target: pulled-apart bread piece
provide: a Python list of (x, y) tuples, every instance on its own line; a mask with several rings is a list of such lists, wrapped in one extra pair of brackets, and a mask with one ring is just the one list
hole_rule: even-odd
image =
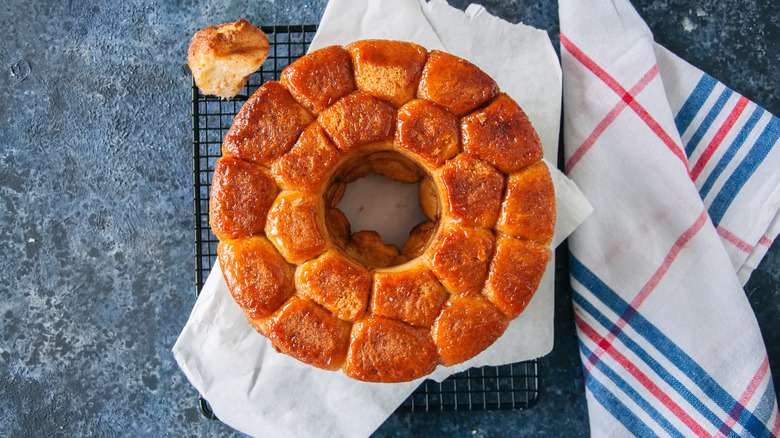
[(210, 25), (196, 33), (191, 40), (188, 50), (188, 64), (192, 72), (196, 84), (204, 95), (213, 95), (223, 98), (231, 98), (238, 94), (246, 84), (248, 77), (260, 67), (268, 55), (269, 44), (267, 35), (243, 18), (233, 23), (220, 24), (216, 27)]

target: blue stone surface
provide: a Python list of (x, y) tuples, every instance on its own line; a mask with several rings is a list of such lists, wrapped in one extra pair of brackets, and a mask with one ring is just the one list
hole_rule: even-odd
[[(234, 0), (147, 2), (137, 0), (107, 1), (6, 0), (0, 3), (0, 28), (5, 29), (0, 49), (0, 316), (0, 437), (82, 436), (242, 436), (222, 423), (203, 419), (197, 407), (197, 394), (175, 363), (170, 351), (194, 303), (194, 241), (189, 70), (185, 64), (189, 39), (200, 27), (245, 18), (256, 24), (317, 24), (326, 1), (274, 0), (243, 2)], [(660, 43), (775, 114), (780, 116), (779, 70), (780, 15), (774, 2), (753, 0), (645, 0), (633, 2)], [(565, 245), (558, 250), (554, 352), (541, 359), (541, 396), (537, 405), (525, 411), (395, 413), (376, 431), (375, 436), (587, 436), (588, 420), (568, 282)], [(773, 371), (780, 370), (780, 250), (775, 243), (745, 288), (763, 331)], [(559, 28), (555, 1), (484, 1), (487, 10), (512, 22), (522, 21), (547, 30), (557, 47)], [(455, 7), (466, 8), (468, 1), (454, 1)]]

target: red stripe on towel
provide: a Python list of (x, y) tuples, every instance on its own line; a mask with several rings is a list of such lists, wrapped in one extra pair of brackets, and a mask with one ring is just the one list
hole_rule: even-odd
[(768, 356), (765, 356), (764, 360), (754, 376), (749, 383), (739, 400), (729, 413), (729, 417), (725, 423), (721, 426), (718, 436), (725, 436), (731, 429), (744, 410), (746, 405), (750, 401), (757, 390), (760, 384), (767, 372), (769, 365), (768, 360)]
[(743, 252), (750, 253), (754, 250), (754, 246), (749, 244), (728, 230), (721, 226), (717, 226), (716, 230), (718, 234)]
[[(704, 428), (686, 413), (684, 409), (675, 403), (673, 399), (669, 396), (627, 358), (615, 349), (611, 349), (609, 353), (621, 366), (654, 396), (671, 412), (676, 416), (692, 431), (699, 437), (711, 437)], [(589, 325), (575, 313), (575, 322), (578, 328), (589, 338), (596, 344), (601, 344), (604, 339)], [(595, 362), (589, 362), (586, 365), (588, 373)]]
[[(595, 142), (606, 129), (628, 105), (624, 96), (621, 96), (621, 99), (606, 116), (596, 127), (580, 147), (578, 147), (569, 159), (565, 167), (565, 172), (568, 174), (572, 169), (592, 146)], [(632, 98), (636, 96), (659, 74), (657, 63), (642, 77), (632, 89), (627, 92)]]
[(691, 179), (696, 180), (701, 173), (707, 163), (720, 145), (727, 134), (732, 128), (744, 110), (748, 103), (748, 99), (743, 96), (738, 101), (725, 121), (703, 152), (691, 171)]
[(633, 316), (637, 310), (659, 283), (673, 263), (676, 258), (689, 241), (700, 231), (706, 222), (708, 217), (707, 210), (704, 208), (692, 226), (680, 235), (656, 271), (631, 302), (615, 324), (610, 328), (609, 333), (598, 345), (598, 348), (593, 351), (587, 361), (595, 363), (604, 352), (612, 349), (612, 343)]
[(645, 123), (669, 149), (685, 166), (687, 173), (688, 169), (687, 159), (681, 146), (674, 141), (663, 129), (660, 125), (625, 89), (622, 85), (621, 85), (604, 70), (599, 66), (565, 36), (561, 32), (560, 37), (561, 45), (584, 66), (605, 83), (610, 88), (622, 98), (627, 104)]

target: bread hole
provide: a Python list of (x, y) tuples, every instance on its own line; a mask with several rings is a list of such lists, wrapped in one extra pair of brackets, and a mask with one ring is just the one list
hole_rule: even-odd
[(353, 157), (342, 164), (325, 192), (325, 217), (326, 227), (332, 241), (348, 258), (370, 268), (383, 268), (402, 264), (419, 256), (427, 248), (437, 224), (429, 218), (432, 212), (438, 213), (438, 199), (435, 193), (419, 188), (429, 186), (430, 178), (427, 173), (407, 158), (393, 151), (375, 151), (370, 154)]

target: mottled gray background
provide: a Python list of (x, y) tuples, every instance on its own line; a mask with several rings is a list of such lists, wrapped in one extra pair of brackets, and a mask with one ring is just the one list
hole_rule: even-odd
[[(325, 1), (277, 0), (241, 1), (233, 0), (161, 2), (90, 0), (81, 1), (7, 0), (0, 2), (0, 28), (4, 30), (0, 50), (0, 316), (0, 436), (240, 436), (222, 423), (203, 419), (196, 407), (196, 392), (176, 366), (170, 350), (190, 311), (194, 298), (194, 245), (191, 159), (190, 74), (185, 62), (190, 35), (204, 26), (245, 18), (259, 25), (318, 23)], [(661, 43), (774, 113), (780, 114), (778, 62), (779, 14), (774, 1), (634, 1)], [(542, 360), (542, 399), (534, 408), (520, 412), (403, 413), (391, 416), (375, 436), (575, 436), (588, 434), (582, 376), (573, 325), (564, 246), (559, 253), (555, 350)], [(780, 370), (780, 296), (780, 250), (774, 245), (746, 288), (764, 333), (773, 370)], [(548, 30), (556, 46), (559, 39), (555, 1), (485, 1), (487, 10), (512, 22), (522, 21)], [(453, 4), (464, 9), (468, 2), (458, 0)]]

